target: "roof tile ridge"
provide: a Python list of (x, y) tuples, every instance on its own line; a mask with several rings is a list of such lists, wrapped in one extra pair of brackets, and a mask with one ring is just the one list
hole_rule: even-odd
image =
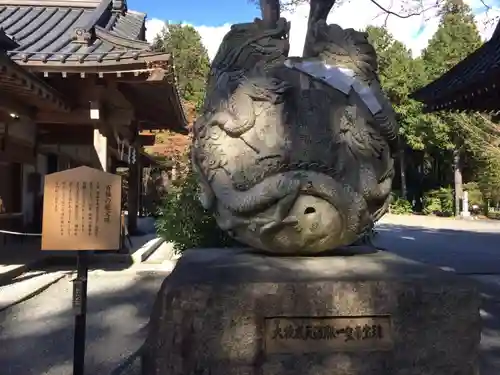
[(147, 51), (149, 51), (151, 47), (149, 43), (145, 41), (134, 39), (129, 38), (117, 35), (99, 26), (95, 26), (95, 33), (98, 38), (111, 44), (128, 49)]
[(126, 0), (112, 0), (112, 12), (120, 13), (124, 14), (128, 9)]
[(136, 10), (128, 9), (127, 8), (126, 13), (129, 14), (140, 16), (144, 18), (145, 20), (147, 17), (147, 13), (138, 11)]
[(111, 14), (112, 7), (115, 0), (102, 0), (100, 4), (95, 8), (92, 15), (86, 24), (80, 27), (74, 28), (73, 33), (73, 43), (82, 44), (90, 44), (95, 37), (95, 27), (102, 21), (104, 17), (109, 17)]

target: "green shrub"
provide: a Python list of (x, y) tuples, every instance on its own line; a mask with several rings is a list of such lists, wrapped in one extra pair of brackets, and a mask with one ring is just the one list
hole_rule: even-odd
[(489, 219), (496, 220), (500, 220), (500, 211), (489, 211), (487, 216)]
[(398, 196), (394, 193), (391, 196), (390, 213), (398, 215), (410, 214), (413, 213), (413, 208), (411, 203), (407, 200)]
[(423, 203), (423, 212), (428, 215), (432, 214), (442, 216), (453, 216), (454, 212), (453, 208), (454, 204), (454, 199), (453, 192), (451, 188), (439, 188), (441, 189), (432, 190), (424, 194)]
[(156, 222), (157, 233), (167, 241), (174, 242), (176, 251), (183, 251), (189, 248), (197, 248), (220, 247), (234, 246), (236, 242), (224, 233), (217, 225), (215, 220), (211, 214), (203, 209), (198, 199), (198, 185), (195, 176), (190, 172), (186, 177), (181, 180), (176, 181), (176, 183), (166, 195), (161, 204)]

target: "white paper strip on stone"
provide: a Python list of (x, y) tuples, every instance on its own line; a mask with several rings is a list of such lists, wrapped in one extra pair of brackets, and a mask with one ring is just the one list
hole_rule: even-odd
[(288, 68), (295, 69), (321, 80), (336, 89), (347, 95), (350, 93), (351, 89), (357, 93), (373, 115), (374, 115), (381, 111), (382, 107), (375, 95), (370, 87), (364, 85), (356, 79), (353, 71), (350, 68), (330, 66), (322, 61), (305, 61), (297, 62), (286, 59), (285, 64)]
[(382, 108), (378, 100), (375, 96), (372, 89), (355, 80), (352, 87), (358, 94), (362, 100), (367, 106), (372, 114), (374, 115), (380, 112)]

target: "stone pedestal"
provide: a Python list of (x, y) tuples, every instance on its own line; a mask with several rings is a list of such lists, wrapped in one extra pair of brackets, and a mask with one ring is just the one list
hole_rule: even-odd
[(385, 252), (302, 258), (273, 257), (248, 253), (243, 250), (201, 249), (186, 252), (172, 273), (163, 283), (154, 307), (143, 357), (143, 375), (411, 375), (475, 375), (480, 337), (479, 295), (472, 281), (444, 271), (398, 257)]

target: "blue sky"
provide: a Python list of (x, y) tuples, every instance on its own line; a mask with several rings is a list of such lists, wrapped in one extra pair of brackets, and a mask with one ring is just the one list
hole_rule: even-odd
[[(232, 23), (250, 22), (256, 17), (260, 17), (260, 12), (255, 5), (243, 0), (128, 0), (128, 8), (147, 13), (149, 20), (147, 24), (147, 37), (150, 41), (163, 27), (164, 21), (188, 23), (194, 26), (200, 34), (211, 59), (215, 54), (222, 39)], [(388, 18), (386, 26), (396, 39), (401, 41), (417, 56), (427, 45), (428, 41), (437, 29), (439, 20), (434, 7), (423, 15), (404, 19), (392, 16)], [(328, 22), (336, 23), (345, 28), (351, 27), (362, 31), (368, 25), (375, 25), (379, 26), (385, 23), (385, 15), (369, 0), (346, 0), (329, 15)], [(290, 55), (299, 56), (302, 52), (305, 35), (307, 28), (308, 5), (304, 4), (296, 8), (293, 13), (283, 14), (291, 23), (292, 27), (290, 32), (291, 46)], [(494, 19), (500, 15), (498, 7), (500, 0), (463, 0), (476, 12), (476, 20), (484, 38), (488, 38), (495, 23), (486, 24), (485, 19)], [(403, 4), (408, 4), (408, 0), (377, 0), (381, 5), (398, 12)], [(477, 13), (485, 10), (482, 1), (495, 8), (487, 15)], [(436, 0), (422, 0), (425, 9), (434, 4)]]
[(230, 23), (247, 22), (258, 16), (260, 13), (254, 4), (251, 4), (246, 0), (169, 0), (165, 1), (153, 0), (128, 0), (128, 8), (147, 13), (150, 19), (154, 18), (165, 19), (176, 22), (181, 21), (196, 25), (218, 26), (230, 22)]

